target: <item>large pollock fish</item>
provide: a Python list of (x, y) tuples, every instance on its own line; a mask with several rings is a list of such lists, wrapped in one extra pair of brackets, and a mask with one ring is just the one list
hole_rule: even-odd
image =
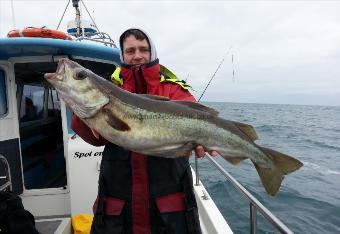
[(201, 145), (208, 151), (215, 150), (230, 163), (235, 165), (245, 159), (250, 159), (254, 164), (266, 190), (270, 195), (275, 195), (279, 189), (284, 176), (296, 170), (303, 165), (300, 161), (282, 153), (259, 146), (253, 142), (257, 139), (257, 134), (252, 126), (242, 123), (226, 120), (219, 117), (217, 111), (201, 104), (187, 101), (172, 101), (167, 98), (157, 96), (143, 95), (131, 93), (122, 89), (81, 66), (75, 62), (67, 59), (60, 59), (56, 73), (45, 74), (45, 78), (55, 87), (65, 102), (79, 118), (91, 128), (96, 130), (103, 137), (113, 143), (132, 151), (147, 155), (172, 158), (183, 157), (193, 150), (196, 146)]

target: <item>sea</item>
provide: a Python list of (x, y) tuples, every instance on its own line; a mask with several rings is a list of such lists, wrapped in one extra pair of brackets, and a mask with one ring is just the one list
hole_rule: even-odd
[[(303, 162), (304, 166), (298, 170), (286, 176), (277, 195), (273, 197), (267, 194), (258, 177), (256, 170), (250, 160), (246, 160), (235, 166), (230, 164), (219, 156), (216, 159), (219, 163), (281, 221), (295, 233), (306, 233), (311, 234), (340, 233), (340, 107), (332, 106), (320, 106), (267, 104), (219, 103), (207, 102), (203, 104), (213, 107), (220, 112), (220, 116), (226, 119), (251, 124), (256, 130), (259, 137), (256, 143), (262, 146), (274, 149), (294, 157)], [(229, 181), (225, 179), (206, 157), (205, 159), (199, 160), (199, 168), (200, 178), (210, 195), (227, 221), (234, 233), (250, 233), (249, 202), (241, 196)], [(257, 233), (280, 233), (258, 213), (257, 220), (258, 224)]]

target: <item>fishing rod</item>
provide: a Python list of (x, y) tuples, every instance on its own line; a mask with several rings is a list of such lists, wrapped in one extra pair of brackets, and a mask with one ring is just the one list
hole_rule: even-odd
[[(201, 102), (200, 101), (204, 94), (207, 89), (211, 83), (213, 79), (223, 63), (226, 57), (230, 52), (232, 48), (232, 46), (230, 46), (227, 52), (219, 64), (217, 68), (210, 79), (201, 95), (200, 96), (197, 102)], [(199, 173), (198, 162), (198, 158), (196, 154), (195, 159), (195, 173), (196, 173), (195, 177), (196, 179), (195, 186), (199, 186)], [(233, 56), (232, 59), (233, 61)]]
[(220, 68), (224, 61), (226, 56), (230, 53), (232, 46), (230, 46), (229, 49), (219, 64), (217, 68), (213, 74), (209, 81), (205, 87), (204, 91), (203, 91), (198, 100), (199, 103), (204, 94), (207, 89), (212, 81), (216, 74)]

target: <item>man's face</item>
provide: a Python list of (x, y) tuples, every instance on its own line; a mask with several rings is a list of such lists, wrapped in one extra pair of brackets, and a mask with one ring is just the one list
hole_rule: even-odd
[(146, 63), (150, 62), (150, 58), (151, 54), (150, 52), (150, 48), (146, 39), (142, 40), (137, 40), (134, 35), (129, 35), (123, 42), (123, 53), (124, 63), (130, 65), (134, 65), (139, 66)]

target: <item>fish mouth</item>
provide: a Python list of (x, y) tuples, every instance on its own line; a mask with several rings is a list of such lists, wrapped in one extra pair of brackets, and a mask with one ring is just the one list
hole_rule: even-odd
[(44, 74), (44, 78), (47, 80), (57, 80), (62, 81), (64, 77), (63, 78), (63, 74), (65, 74), (65, 63), (64, 59), (60, 59), (55, 73), (46, 73)]
[(45, 73), (44, 76), (45, 79), (48, 80), (52, 80), (56, 79), (57, 74), (55, 73)]
[(66, 71), (66, 66), (72, 68), (70, 69), (74, 69), (78, 67), (78, 65), (74, 62), (66, 58), (61, 58), (63, 59), (60, 59), (55, 73), (46, 73), (44, 74), (44, 78), (48, 80), (57, 80), (61, 81), (64, 79)]

